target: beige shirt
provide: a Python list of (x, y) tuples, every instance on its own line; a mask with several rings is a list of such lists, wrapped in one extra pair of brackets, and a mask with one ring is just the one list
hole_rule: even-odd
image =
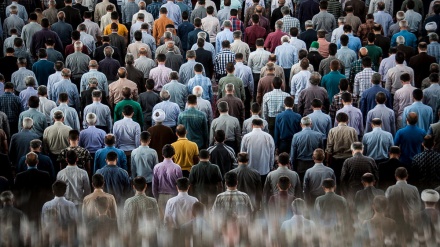
[(139, 54), (139, 49), (143, 47), (147, 50), (147, 56), (148, 58), (152, 58), (152, 53), (150, 47), (146, 44), (142, 43), (142, 41), (135, 41), (135, 42), (129, 45), (127, 49), (127, 53), (131, 53), (133, 55), (134, 59), (137, 59), (139, 57), (138, 52)]
[(412, 94), (413, 92), (416, 88), (409, 84), (404, 84), (403, 87), (396, 91), (394, 95), (393, 104), (393, 108), (397, 120), (401, 120), (402, 119), (402, 115), (405, 107), (410, 105), (413, 103), (413, 99)]
[(53, 154), (58, 155), (61, 151), (69, 146), (69, 142), (68, 138), (69, 136), (69, 132), (71, 129), (71, 127), (65, 125), (61, 122), (56, 121), (52, 126), (47, 127), (44, 131), (43, 136), (43, 140), (44, 148), (45, 152)]
[(118, 218), (117, 217), (117, 207), (114, 196), (110, 194), (106, 193), (101, 189), (95, 189), (94, 192), (86, 196), (84, 199), (82, 207), (82, 213), (83, 219), (85, 223), (89, 222), (97, 218), (99, 214), (96, 208), (96, 199), (99, 197), (103, 197), (107, 199), (108, 200), (108, 204), (109, 206), (106, 214), (109, 218), (114, 219)]
[[(97, 24), (105, 14), (106, 16), (107, 11), (106, 9), (108, 5), (112, 5), (115, 7), (114, 9), (116, 12), (116, 8), (113, 3), (111, 3), (107, 0), (103, 0), (100, 4), (99, 2), (95, 7), (94, 18), (94, 20)], [(101, 25), (102, 27), (102, 24)]]
[(113, 107), (125, 97), (122, 94), (122, 90), (125, 86), (126, 87), (130, 88), (132, 93), (132, 99), (137, 101), (138, 97), (138, 89), (136, 84), (132, 81), (125, 78), (120, 78), (120, 79), (114, 82), (109, 85), (109, 102), (111, 105)]
[(207, 15), (206, 17), (202, 19), (202, 30), (206, 31), (209, 35), (209, 38), (211, 43), (215, 43), (216, 41), (216, 37), (217, 33), (221, 31), (220, 29), (221, 25), (216, 17), (214, 17), (211, 15)]
[(230, 50), (236, 54), (238, 53), (242, 53), (243, 55), (243, 60), (245, 64), (247, 64), (249, 55), (250, 53), (250, 49), (248, 44), (240, 40), (234, 40), (234, 42), (229, 46), (231, 47)]
[(357, 141), (357, 133), (355, 129), (346, 125), (345, 123), (339, 123), (337, 127), (332, 128), (329, 132), (327, 142), (326, 152), (333, 155), (334, 158), (347, 158), (352, 157), (352, 152), (350, 148), (352, 143)]
[(392, 93), (390, 94), (395, 94), (395, 93), (398, 89), (402, 88), (402, 84), (400, 78), (401, 74), (408, 73), (410, 76), (411, 80), (411, 84), (414, 85), (414, 70), (411, 68), (405, 65), (401, 64), (397, 64), (396, 66), (388, 70), (388, 71), (386, 75), (387, 78), (385, 84), (385, 89), (386, 89)]

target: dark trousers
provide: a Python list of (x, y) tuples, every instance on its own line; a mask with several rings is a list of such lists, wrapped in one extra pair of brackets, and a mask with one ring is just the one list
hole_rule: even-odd
[(340, 180), (342, 168), (343, 164), (346, 159), (347, 158), (332, 158), (332, 159), (331, 163), (329, 167), (333, 169), (335, 174), (336, 179), (337, 189), (338, 193), (340, 191), (339, 187), (340, 189)]
[(48, 155), (52, 162), (54, 169), (55, 177), (56, 177), (58, 173), (61, 169), (60, 164), (57, 162), (58, 154), (55, 154), (49, 153), (49, 155)]
[(186, 170), (182, 170), (182, 174), (184, 178), (185, 177), (188, 178), (189, 176), (190, 171)]
[(256, 101), (256, 97), (257, 93), (258, 83), (260, 79), (260, 73), (253, 73), (254, 85), (254, 90), (253, 94), (254, 102)]
[(96, 128), (100, 129), (106, 132), (106, 133), (110, 133), (110, 131), (108, 127), (109, 126), (96, 126)]
[(280, 140), (278, 147), (278, 153), (280, 154), (284, 152), (289, 153), (290, 153), (291, 146), (292, 140), (293, 139), (286, 139), (284, 140)]
[(219, 80), (224, 77), (228, 75), (226, 74), (216, 74), (216, 82), (218, 85)]
[(131, 155), (132, 151), (124, 151), (125, 154), (127, 159), (127, 171), (130, 177), (131, 175)]
[(233, 140), (235, 141), (225, 141), (225, 143), (224, 144), (232, 148), (236, 154), (237, 154), (239, 150), (237, 149), (239, 149), (237, 141)]
[(273, 137), (274, 137), (274, 133), (275, 123), (276, 118), (274, 117), (268, 117), (267, 121), (268, 123), (269, 134)]
[(301, 182), (301, 184), (303, 184), (305, 172), (310, 168), (314, 166), (314, 161), (312, 160), (296, 160), (294, 169), (298, 174), (300, 178)]
[(263, 188), (268, 174), (264, 175), (260, 175), (261, 179), (261, 180), (262, 190)]
[(291, 68), (284, 68), (283, 71), (284, 69), (285, 83), (285, 90), (284, 90), (285, 92), (290, 94), (290, 82), (289, 80), (290, 76)]
[(81, 76), (79, 77), (73, 77), (73, 75), (71, 80), (77, 87), (79, 93), (80, 90), (80, 86)]
[(246, 119), (250, 117), (250, 107), (252, 99), (252, 94), (251, 96), (250, 91), (248, 87), (245, 87), (245, 92), (246, 100), (244, 101), (245, 111), (245, 119)]

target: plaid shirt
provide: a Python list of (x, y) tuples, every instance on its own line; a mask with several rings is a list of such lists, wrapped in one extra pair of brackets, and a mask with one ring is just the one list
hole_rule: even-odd
[(364, 91), (371, 87), (371, 78), (375, 71), (370, 68), (365, 68), (355, 76), (354, 86), (353, 93), (356, 95), (361, 96)]
[(379, 179), (378, 168), (373, 159), (369, 157), (365, 156), (360, 153), (356, 153), (352, 157), (347, 159), (344, 163), (341, 173), (341, 184), (342, 188), (346, 193), (348, 192), (352, 195), (358, 191), (363, 189), (362, 183), (360, 181), (362, 176), (366, 173), (372, 173), (377, 181)]
[(127, 199), (124, 204), (124, 212), (123, 210), (124, 219), (130, 222), (131, 226), (138, 227), (140, 220), (146, 219), (149, 223), (153, 222), (154, 223), (159, 223), (158, 215), (159, 217), (159, 211), (157, 202), (154, 198), (146, 196), (146, 193), (140, 193), (136, 192), (136, 195), (132, 197)]
[[(332, 120), (333, 123), (336, 115), (336, 112), (342, 108), (343, 108), (343, 105), (341, 97), (343, 93), (349, 92), (347, 91), (343, 91), (339, 93), (335, 95), (334, 95), (332, 103), (330, 107), (329, 114)], [(352, 94), (352, 105), (355, 106), (356, 106), (355, 102), (357, 103), (358, 98), (356, 95)]]
[(291, 15), (287, 15), (282, 18), (279, 20), (283, 22), (283, 32), (288, 33), (290, 33), (290, 29), (293, 27), (297, 27), (300, 31), (300, 23), (298, 19), (290, 16)]
[(223, 216), (226, 216), (232, 213), (237, 216), (241, 223), (246, 221), (250, 216), (253, 211), (253, 207), (250, 198), (246, 193), (235, 190), (228, 190), (224, 192), (217, 195), (216, 199), (212, 208), (212, 212), (217, 213)]
[(217, 74), (221, 75), (225, 75), (227, 74), (226, 69), (226, 64), (229, 62), (235, 63), (235, 53), (234, 53), (228, 49), (223, 49), (223, 50), (219, 52), (216, 56), (215, 61), (215, 70)]
[(423, 152), (418, 154), (414, 156), (412, 163), (413, 169), (417, 175), (416, 177), (421, 185), (425, 188), (422, 189), (433, 188), (438, 186), (440, 180), (439, 176), (440, 166), (440, 155), (438, 152), (431, 150), (424, 150)]
[(427, 51), (428, 55), (433, 56), (436, 58), (438, 64), (440, 61), (440, 44), (437, 42), (432, 41), (428, 46), (428, 47)]
[(22, 105), (19, 97), (10, 92), (6, 92), (1, 96), (0, 97), (0, 111), (5, 113), (7, 115), (9, 123), (15, 123), (18, 121), (20, 113), (23, 111)]
[(235, 16), (231, 16), (229, 20), (231, 21), (232, 26), (231, 31), (233, 32), (239, 30), (244, 34), (244, 26), (242, 21), (240, 20)]
[[(363, 70), (362, 63), (362, 59), (359, 59), (352, 63), (351, 62), (349, 77), (349, 82), (352, 87), (354, 85), (355, 77), (357, 74)], [(376, 70), (376, 69), (373, 63), (371, 68), (374, 70)]]
[(138, 5), (134, 2), (127, 2), (124, 6), (122, 10), (122, 21), (124, 24), (133, 22), (132, 21), (132, 18), (134, 14), (136, 14), (139, 10), (139, 9)]
[(275, 117), (284, 110), (284, 101), (286, 97), (290, 97), (290, 95), (289, 94), (284, 92), (280, 89), (273, 89), (273, 91), (266, 93), (263, 97), (263, 113), (262, 117), (267, 120), (270, 117)]
[(162, 3), (158, 2), (153, 2), (146, 7), (147, 12), (152, 14), (154, 19), (158, 19), (159, 15), (159, 11), (162, 5)]
[(357, 35), (361, 40), (361, 42), (365, 42), (367, 41), (367, 37), (368, 33), (372, 32), (374, 25), (374, 20), (367, 20), (366, 23), (360, 25), (358, 29)]

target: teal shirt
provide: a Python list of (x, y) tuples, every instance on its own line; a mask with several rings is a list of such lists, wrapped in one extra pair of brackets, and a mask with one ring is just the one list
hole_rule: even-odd
[(322, 78), (321, 82), (321, 86), (325, 88), (327, 90), (329, 99), (331, 105), (333, 98), (333, 96), (339, 93), (339, 83), (341, 79), (345, 79), (347, 77), (338, 71), (332, 71), (323, 77)]
[(139, 103), (131, 99), (124, 99), (122, 100), (116, 104), (114, 111), (114, 122), (123, 119), (122, 113), (123, 111), (124, 106), (129, 105), (131, 105), (134, 109), (134, 114), (132, 118), (135, 122), (139, 123), (140, 126), (143, 126), (143, 118), (142, 109)]

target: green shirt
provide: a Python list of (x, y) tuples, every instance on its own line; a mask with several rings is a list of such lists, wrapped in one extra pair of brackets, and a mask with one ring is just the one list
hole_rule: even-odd
[(368, 52), (368, 56), (370, 57), (373, 63), (375, 68), (374, 70), (377, 72), (377, 68), (378, 70), (380, 64), (379, 59), (379, 58), (383, 57), (383, 53), (381, 48), (379, 46), (373, 45), (366, 45), (365, 48), (367, 48)]
[(220, 79), (219, 83), (218, 84), (218, 99), (222, 98), (226, 94), (225, 89), (226, 85), (230, 83), (234, 85), (234, 95), (239, 98), (243, 101), (245, 101), (245, 93), (243, 83), (241, 79), (237, 77), (232, 74), (228, 74), (228, 75)]
[(143, 118), (142, 109), (139, 103), (131, 99), (124, 99), (117, 103), (114, 110), (114, 122), (115, 122), (123, 118), (122, 111), (123, 113), (123, 109), (126, 105), (130, 105), (132, 106), (134, 110), (133, 121), (137, 122), (141, 126), (143, 126)]
[(321, 82), (321, 86), (325, 88), (327, 90), (330, 103), (332, 103), (335, 94), (339, 93), (339, 83), (341, 79), (345, 79), (346, 77), (338, 71), (332, 71), (323, 77), (322, 78)]

